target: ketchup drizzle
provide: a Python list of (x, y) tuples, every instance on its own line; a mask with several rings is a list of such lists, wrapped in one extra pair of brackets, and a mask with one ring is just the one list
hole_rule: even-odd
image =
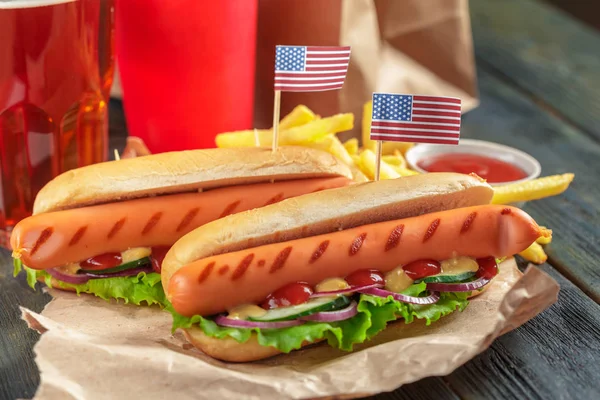
[(433, 221), (428, 228), (423, 239), (423, 243), (430, 239), (433, 236), (437, 229), (440, 223), (440, 219), (438, 218)]
[(469, 214), (463, 223), (460, 232), (462, 234), (468, 231), (471, 226), (472, 222), (473, 222), (477, 215), (477, 212), (473, 212)]
[(367, 235), (367, 233), (362, 233), (362, 234), (356, 237), (353, 241), (349, 249), (349, 255), (352, 256), (356, 255), (359, 251), (360, 250)]
[(323, 254), (326, 250), (330, 242), (329, 240), (324, 240), (326, 241), (321, 242), (310, 257), (309, 264), (312, 264), (318, 260)]
[(392, 231), (389, 236), (386, 244), (385, 249), (386, 252), (398, 246), (399, 243), (403, 232), (404, 226), (403, 224), (395, 227)]

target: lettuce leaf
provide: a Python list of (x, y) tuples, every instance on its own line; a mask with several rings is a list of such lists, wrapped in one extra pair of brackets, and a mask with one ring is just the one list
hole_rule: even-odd
[[(326, 339), (331, 346), (346, 351), (351, 351), (354, 345), (365, 342), (383, 330), (388, 323), (402, 317), (406, 324), (412, 323), (416, 319), (424, 320), (428, 325), (457, 310), (462, 311), (467, 306), (469, 293), (442, 293), (440, 299), (436, 304), (424, 306), (404, 303), (394, 300), (391, 296), (385, 298), (369, 295), (361, 294), (358, 306), (358, 314), (353, 318), (343, 321), (330, 323), (308, 322), (299, 326), (280, 329), (248, 329), (221, 327), (211, 320), (198, 315), (190, 317), (182, 316), (175, 311), (169, 302), (165, 307), (173, 316), (172, 332), (179, 328), (189, 328), (193, 326), (199, 326), (206, 335), (217, 338), (223, 338), (230, 337), (241, 343), (246, 342), (250, 337), (252, 333), (256, 333), (258, 341), (262, 346), (272, 346), (285, 353), (300, 348), (304, 341), (314, 342), (320, 339)], [(401, 292), (406, 295), (417, 296), (426, 291), (426, 283), (418, 283)]]
[[(130, 303), (140, 305), (144, 302), (149, 305), (157, 304), (163, 307), (167, 302), (161, 282), (160, 274), (140, 272), (137, 276), (91, 279), (84, 284), (72, 284), (61, 282), (57, 284), (60, 288), (67, 289), (74, 289), (77, 294), (84, 293), (92, 294), (105, 300), (113, 299), (122, 300), (126, 303)], [(46, 272), (42, 270), (35, 270), (24, 266), (20, 260), (14, 259), (14, 265), (13, 276), (15, 277), (24, 269), (28, 285), (35, 290), (35, 286), (39, 279), (43, 279), (44, 283), (49, 287), (53, 287), (51, 280), (51, 276)]]

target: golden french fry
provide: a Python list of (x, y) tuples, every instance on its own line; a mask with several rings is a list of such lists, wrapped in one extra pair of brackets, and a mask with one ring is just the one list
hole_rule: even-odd
[(392, 154), (394, 155), (386, 155), (382, 156), (382, 159), (387, 163), (391, 165), (402, 167), (406, 167), (406, 161), (402, 154), (399, 150), (397, 150)]
[(543, 264), (547, 259), (547, 255), (541, 245), (535, 242), (530, 246), (518, 254), (528, 261), (537, 264)]
[[(537, 243), (541, 245), (545, 245), (551, 243), (552, 239), (552, 238), (551, 234), (550, 235), (542, 236), (536, 240), (536, 244)], [(551, 233), (553, 231), (549, 230), (545, 227), (541, 226), (541, 227), (543, 230)]]
[(574, 177), (572, 173), (549, 176), (521, 183), (509, 184), (495, 187), (492, 202), (494, 204), (506, 204), (524, 201), (530, 201), (561, 194), (568, 188)]
[(360, 156), (357, 154), (351, 154), (350, 156), (354, 162), (355, 165), (359, 165), (360, 163)]
[(280, 121), (279, 128), (281, 130), (283, 130), (303, 125), (316, 119), (317, 118), (313, 111), (307, 107), (303, 105), (298, 105), (287, 115)]
[(358, 166), (358, 164), (350, 165), (350, 169), (353, 175), (353, 181), (357, 183), (368, 182), (369, 180), (367, 176), (362, 172)]
[(382, 154), (385, 155), (389, 155), (394, 154), (398, 151), (403, 155), (412, 147), (414, 146), (414, 143), (402, 142), (384, 142), (382, 145)]
[(372, 101), (370, 100), (363, 105), (362, 126), (362, 148), (370, 150), (375, 151), (376, 147), (376, 141), (370, 140), (370, 132), (372, 109)]
[(345, 147), (337, 137), (333, 134), (329, 134), (323, 138), (316, 141), (308, 142), (302, 145), (309, 147), (320, 149), (326, 151), (335, 156), (344, 162), (349, 166), (355, 164), (352, 158), (348, 152)]
[(405, 167), (390, 165), (400, 176), (408, 176), (417, 175), (420, 173), (418, 172)]
[[(354, 117), (352, 113), (345, 113), (321, 119), (316, 119), (303, 125), (279, 131), (279, 145), (304, 145), (318, 140), (330, 134), (349, 130), (353, 129)], [(217, 134), (216, 139), (217, 147), (255, 147), (255, 142), (254, 130), (240, 131)], [(258, 130), (260, 145), (264, 147), (272, 145), (272, 130)]]
[[(374, 152), (368, 149), (367, 149), (360, 153), (360, 164), (361, 169), (369, 179), (374, 179), (376, 167), (376, 156)], [(392, 179), (399, 178), (400, 174), (391, 166), (383, 161), (381, 161), (380, 170), (380, 179)]]
[(357, 154), (358, 152), (358, 139), (354, 138), (348, 140), (343, 144), (348, 153), (352, 155), (353, 154)]

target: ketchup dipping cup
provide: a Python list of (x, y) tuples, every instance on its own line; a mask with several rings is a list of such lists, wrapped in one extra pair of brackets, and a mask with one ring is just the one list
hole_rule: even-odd
[(499, 186), (511, 183), (523, 182), (537, 178), (541, 172), (541, 167), (538, 161), (527, 153), (511, 147), (491, 142), (469, 139), (461, 139), (459, 145), (455, 146), (428, 144), (420, 144), (408, 150), (405, 156), (408, 164), (414, 170), (422, 173), (433, 172), (445, 172), (476, 173), (488, 181), (491, 186)]

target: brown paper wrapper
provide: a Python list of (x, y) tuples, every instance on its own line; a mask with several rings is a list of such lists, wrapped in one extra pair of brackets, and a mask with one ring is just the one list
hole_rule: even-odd
[(180, 333), (170, 334), (171, 319), (168, 313), (154, 307), (140, 307), (106, 302), (95, 297), (51, 290), (54, 298), (40, 314), (22, 308), (23, 317), (31, 327), (44, 333), (35, 347), (36, 361), (41, 373), (41, 383), (35, 399), (63, 399), (74, 398), (97, 399), (166, 399), (262, 398), (293, 399), (336, 397), (352, 398), (396, 389), (400, 386), (426, 377), (447, 375), (488, 347), (495, 338), (521, 325), (548, 307), (557, 299), (558, 285), (551, 277), (532, 266), (522, 275), (512, 259), (501, 265), (500, 274), (481, 295), (473, 299), (464, 312), (456, 312), (428, 326), (419, 321), (406, 325), (400, 321), (392, 324), (370, 342), (360, 345), (351, 353), (336, 350), (326, 345), (318, 345), (256, 363), (232, 364), (211, 359), (189, 345)]
[[(462, 98), (462, 111), (466, 112), (478, 105), (475, 65), (467, 0), (354, 0), (350, 1), (332, 0), (260, 0), (257, 42), (257, 58), (255, 127), (271, 127), (273, 112), (274, 52), (275, 45), (352, 45), (352, 53), (346, 81), (342, 90), (306, 93), (283, 93), (281, 103), (281, 115), (288, 114), (296, 104), (304, 104), (319, 114), (325, 116), (343, 112), (352, 112), (360, 122), (363, 104), (370, 100), (373, 92), (385, 92), (447, 96)], [(355, 132), (341, 136), (357, 136), (361, 125), (355, 122)]]

